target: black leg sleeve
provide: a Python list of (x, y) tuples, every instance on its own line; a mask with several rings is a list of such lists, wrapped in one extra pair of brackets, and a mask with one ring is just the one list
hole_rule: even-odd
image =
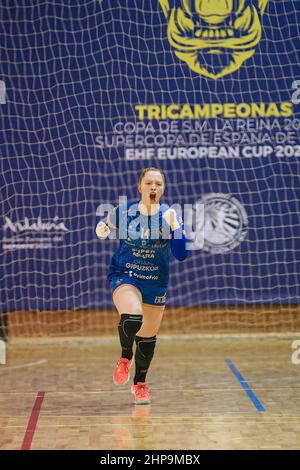
[(133, 355), (132, 349), (136, 333), (138, 332), (142, 325), (142, 319), (143, 319), (142, 315), (123, 314), (120, 316), (120, 320), (118, 328), (120, 340), (120, 343), (122, 348), (122, 352), (121, 357), (131, 360)]
[(145, 382), (146, 378), (146, 375), (153, 357), (156, 344), (156, 336), (151, 337), (147, 338), (136, 336), (136, 342), (135, 365), (136, 370), (135, 373), (134, 382), (135, 384), (139, 382)]

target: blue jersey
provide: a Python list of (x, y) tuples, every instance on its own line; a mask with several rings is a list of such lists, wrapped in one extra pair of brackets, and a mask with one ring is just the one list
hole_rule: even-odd
[(169, 268), (170, 252), (171, 234), (169, 226), (163, 218), (163, 215), (169, 207), (167, 204), (161, 204), (159, 210), (151, 216), (143, 215), (138, 209), (138, 201), (130, 201), (125, 205), (117, 206), (110, 215), (110, 220), (117, 228), (119, 233), (120, 243), (113, 257), (109, 268), (108, 275), (109, 280), (116, 275), (124, 275), (148, 285), (158, 285), (167, 287), (169, 276)]

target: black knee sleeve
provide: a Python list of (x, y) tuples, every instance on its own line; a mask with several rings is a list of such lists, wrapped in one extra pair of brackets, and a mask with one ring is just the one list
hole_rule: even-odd
[(136, 333), (138, 332), (142, 325), (142, 319), (143, 319), (142, 315), (121, 314), (119, 323), (118, 328), (121, 346), (122, 348), (122, 357), (129, 359), (131, 359), (133, 354), (132, 349), (133, 344)]
[(121, 329), (122, 332), (124, 336), (128, 338), (133, 337), (133, 339), (141, 327), (143, 318), (142, 315), (132, 315), (128, 314), (124, 313), (126, 314), (121, 314), (120, 319), (119, 326), (119, 330)]
[(151, 337), (147, 338), (136, 336), (135, 341), (136, 339), (136, 348), (135, 359), (136, 371), (134, 379), (134, 383), (141, 382), (145, 382), (146, 375), (152, 359), (153, 357), (156, 344), (156, 336)]
[(145, 338), (137, 336), (136, 337), (136, 347), (137, 345), (136, 354), (136, 359), (138, 356), (139, 360), (139, 363), (143, 366), (151, 365), (150, 364), (151, 360), (154, 354), (154, 352), (156, 344), (156, 336), (151, 337), (149, 338)]

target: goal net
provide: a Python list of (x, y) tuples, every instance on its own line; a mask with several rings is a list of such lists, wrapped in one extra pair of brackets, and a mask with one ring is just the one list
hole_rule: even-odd
[(167, 184), (164, 202), (180, 206), (184, 212), (188, 235), (194, 240), (200, 230), (194, 207), (200, 203), (205, 206), (204, 247), (190, 250), (188, 259), (182, 263), (172, 260), (164, 328), (165, 332), (230, 331), (297, 331), (300, 327), (299, 173), (300, 145), (299, 1), (255, 0), (210, 1), (206, 0), (76, 0), (61, 2), (42, 0), (35, 2), (3, 0), (1, 4), (1, 38), (2, 50), (0, 84), (1, 106), (1, 205), (2, 209), (1, 298), (0, 330), (15, 335), (77, 335), (110, 334), (115, 328), (116, 318), (106, 277), (109, 262), (118, 242), (113, 240), (98, 241), (94, 231), (103, 204), (117, 205), (120, 197), (138, 199), (137, 180), (142, 168), (154, 166), (166, 171)]

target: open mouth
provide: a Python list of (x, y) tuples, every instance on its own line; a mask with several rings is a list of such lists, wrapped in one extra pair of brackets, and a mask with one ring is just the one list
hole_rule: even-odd
[(150, 193), (150, 200), (151, 202), (155, 202), (156, 198), (156, 194), (154, 193)]

